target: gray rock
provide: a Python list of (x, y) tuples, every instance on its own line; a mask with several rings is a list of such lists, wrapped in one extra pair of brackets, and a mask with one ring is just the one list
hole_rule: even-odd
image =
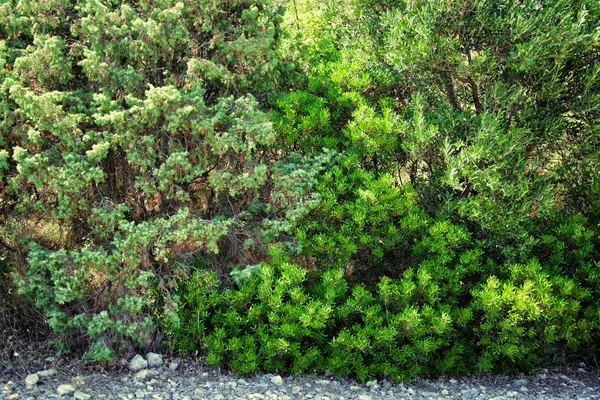
[(56, 390), (59, 395), (63, 395), (71, 393), (76, 391), (76, 387), (70, 384), (63, 384), (59, 386), (58, 387)]
[(523, 386), (528, 384), (530, 382), (526, 379), (520, 379), (513, 381), (513, 383), (516, 386)]
[(75, 399), (78, 400), (89, 400), (93, 397), (91, 395), (81, 391), (75, 391), (74, 396)]
[(271, 382), (276, 385), (279, 386), (283, 385), (284, 382), (281, 376), (277, 375), (271, 378)]
[(156, 353), (150, 352), (146, 355), (148, 366), (153, 367), (157, 367), (163, 365), (163, 362), (162, 355)]
[(179, 367), (181, 363), (181, 359), (179, 358), (175, 358), (177, 359), (172, 360), (169, 365), (169, 369), (173, 371), (177, 370)]
[(359, 395), (358, 398), (358, 400), (372, 400), (372, 397), (368, 395)]
[(142, 356), (138, 354), (129, 362), (129, 369), (133, 371), (138, 371), (144, 369), (148, 367), (148, 363)]
[(332, 382), (330, 380), (320, 379), (321, 380), (317, 380), (316, 379), (315, 384), (322, 385), (328, 385)]
[(54, 369), (50, 369), (46, 370), (38, 371), (37, 374), (40, 377), (46, 377), (55, 375), (58, 372)]
[(366, 383), (367, 388), (368, 387), (373, 387), (377, 386), (377, 380), (373, 380)]
[(142, 381), (148, 378), (149, 377), (154, 375), (154, 371), (150, 369), (142, 369), (135, 374), (134, 377), (135, 380)]
[(443, 389), (441, 392), (441, 393), (443, 396), (447, 396), (449, 393), (450, 392), (446, 389)]
[(39, 381), (39, 376), (36, 374), (30, 374), (25, 378), (25, 382), (27, 387), (30, 388), (36, 385)]

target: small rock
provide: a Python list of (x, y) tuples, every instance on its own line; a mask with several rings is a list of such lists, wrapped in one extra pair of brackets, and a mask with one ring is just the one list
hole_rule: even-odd
[(141, 370), (135, 374), (134, 379), (141, 381), (146, 379), (150, 376), (154, 375), (154, 371), (149, 369), (145, 369)]
[(358, 398), (358, 400), (372, 400), (372, 397), (368, 395), (359, 395)]
[(299, 386), (294, 386), (292, 389), (292, 393), (295, 394), (301, 393), (300, 392), (302, 388)]
[(150, 352), (146, 355), (148, 366), (153, 367), (157, 367), (162, 365), (163, 363), (162, 355), (156, 353)]
[(317, 380), (316, 379), (315, 384), (322, 385), (328, 385), (332, 382), (328, 380)]
[(54, 369), (50, 369), (46, 370), (38, 371), (37, 374), (40, 377), (46, 377), (55, 375), (58, 372)]
[(217, 400), (225, 400), (225, 399), (224, 395), (220, 394), (215, 394), (217, 395), (212, 396), (212, 399)]
[(513, 381), (513, 383), (516, 386), (523, 386), (528, 384), (530, 382), (526, 379), (520, 379)]
[(447, 396), (449, 393), (450, 392), (446, 389), (443, 389), (441, 392), (441, 393), (443, 396)]
[(179, 358), (175, 358), (177, 359), (172, 360), (169, 365), (169, 369), (173, 371), (174, 371), (179, 368), (179, 367), (181, 363), (181, 359)]
[(455, 385), (453, 384), (457, 384), (457, 380), (453, 379), (451, 379), (450, 378), (449, 383)]
[(409, 387), (407, 391), (410, 395), (414, 395), (415, 393), (414, 389), (410, 388)]
[(57, 390), (56, 390), (59, 395), (63, 395), (71, 393), (76, 391), (76, 389), (73, 385), (69, 384), (64, 384), (59, 386), (58, 386)]
[(91, 399), (92, 396), (91, 395), (84, 392), (79, 391), (75, 391), (74, 396), (75, 399), (80, 400), (87, 400)]
[(367, 388), (368, 387), (376, 387), (377, 385), (377, 380), (373, 380), (366, 383)]
[(39, 381), (39, 376), (36, 374), (31, 374), (26, 377), (25, 382), (28, 388), (30, 388), (36, 385)]
[(578, 367), (577, 372), (581, 374), (586, 374), (588, 373), (587, 370), (586, 370), (583, 368), (579, 368)]
[(518, 396), (518, 392), (514, 391), (509, 391), (506, 395), (509, 397), (514, 397)]
[(130, 361), (129, 365), (129, 369), (133, 371), (138, 371), (148, 367), (148, 363), (142, 356), (138, 354)]
[(357, 391), (361, 389), (360, 387), (355, 385), (351, 385), (350, 388), (350, 390), (355, 391)]
[(543, 380), (545, 380), (547, 378), (547, 374), (545, 373), (541, 373), (537, 375), (538, 379)]
[(281, 376), (277, 375), (271, 378), (271, 382), (276, 385), (279, 386), (283, 385), (284, 382)]
[(50, 363), (55, 361), (57, 359), (54, 357), (48, 357), (44, 360), (47, 362), (51, 362)]
[(521, 386), (519, 390), (522, 392), (528, 392), (528, 388), (525, 386)]

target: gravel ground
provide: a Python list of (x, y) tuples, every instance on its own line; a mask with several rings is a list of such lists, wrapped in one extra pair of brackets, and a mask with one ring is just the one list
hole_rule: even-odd
[(195, 360), (164, 359), (159, 355), (152, 354), (127, 361), (123, 360), (120, 370), (103, 371), (100, 367), (97, 371), (68, 368), (49, 357), (38, 365), (47, 368), (28, 371), (30, 375), (16, 374), (6, 374), (0, 382), (0, 400), (17, 399), (124, 399), (186, 400), (199, 399), (276, 399), (280, 400), (303, 399), (323, 400), (354, 399), (360, 400), (391, 399), (531, 399), (600, 399), (600, 379), (597, 372), (582, 365), (540, 371), (533, 375), (511, 376), (489, 375), (465, 378), (420, 379), (410, 384), (394, 384), (384, 381), (374, 381), (363, 384), (350, 380), (326, 376), (297, 376), (285, 377), (270, 374), (241, 377), (209, 368)]

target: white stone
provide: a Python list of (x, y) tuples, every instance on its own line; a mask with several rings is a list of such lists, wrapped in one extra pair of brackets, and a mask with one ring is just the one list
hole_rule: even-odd
[(162, 365), (163, 363), (162, 355), (156, 353), (150, 352), (146, 355), (148, 366), (153, 367), (157, 367)]
[(450, 378), (449, 383), (455, 385), (453, 384), (457, 384), (457, 380), (453, 379), (451, 379)]
[(153, 375), (154, 375), (154, 371), (149, 369), (142, 369), (135, 374), (134, 379), (140, 381), (144, 380)]
[(28, 387), (32, 387), (36, 385), (39, 381), (39, 376), (36, 374), (31, 374), (26, 377), (25, 382), (27, 386)]
[(373, 380), (366, 383), (367, 388), (368, 387), (372, 387), (377, 386), (377, 380)]
[(359, 395), (358, 398), (358, 400), (372, 400), (372, 397), (368, 395)]
[(37, 374), (40, 377), (46, 377), (55, 375), (58, 372), (54, 369), (50, 369), (46, 370), (38, 371)]
[(74, 395), (75, 399), (80, 400), (87, 400), (91, 399), (92, 396), (91, 395), (84, 392), (79, 391), (75, 391)]
[(445, 389), (441, 391), (441, 393), (443, 396), (447, 396), (449, 393), (449, 391)]
[(322, 385), (328, 385), (332, 382), (328, 380), (317, 380), (316, 379), (315, 384)]
[(64, 384), (59, 386), (58, 386), (57, 390), (56, 390), (59, 395), (63, 395), (71, 393), (76, 391), (76, 389), (73, 385), (69, 384)]
[(277, 375), (271, 378), (271, 382), (276, 385), (279, 386), (283, 385), (284, 382), (281, 376)]
[(148, 367), (148, 363), (142, 356), (138, 354), (129, 362), (129, 369), (133, 371), (136, 371), (141, 370)]
[(173, 371), (175, 371), (180, 365), (180, 359), (176, 359), (172, 361), (171, 361), (169, 365), (169, 369)]

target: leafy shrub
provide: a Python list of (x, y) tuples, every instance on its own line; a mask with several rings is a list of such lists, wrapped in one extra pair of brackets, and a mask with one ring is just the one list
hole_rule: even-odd
[(264, 258), (266, 247), (304, 207), (309, 198), (305, 179), (287, 180), (281, 154), (271, 149), (275, 134), (260, 103), (271, 93), (290, 66), (276, 55), (282, 9), (266, 0), (239, 2), (181, 1), (55, 1), (46, 3), (4, 1), (0, 3), (0, 176), (2, 235), (14, 247), (14, 253), (27, 268), (19, 283), (20, 292), (33, 299), (54, 330), (83, 350), (93, 341), (90, 356), (108, 357), (111, 351), (126, 349), (132, 339), (136, 346), (156, 347), (155, 315), (169, 305), (169, 286), (177, 274), (185, 274), (193, 258), (202, 257), (214, 269), (226, 274), (231, 265), (254, 263)]
[[(397, 381), (411, 379), (420, 374), (452, 374), (498, 370), (530, 369), (557, 357), (565, 357), (578, 349), (591, 349), (598, 334), (597, 303), (586, 289), (579, 288), (571, 278), (547, 275), (547, 270), (535, 258), (525, 265), (510, 265), (497, 269), (507, 274), (482, 274), (474, 278), (470, 273), (481, 269), (480, 251), (463, 252), (457, 265), (463, 265), (455, 273), (454, 262), (435, 266), (445, 252), (438, 247), (438, 254), (417, 267), (405, 270), (401, 279), (381, 278), (377, 285), (348, 285), (341, 269), (331, 269), (318, 274), (310, 274), (278, 255), (271, 264), (263, 263), (236, 288), (223, 288), (214, 272), (199, 269), (190, 279), (179, 281), (175, 309), (162, 323), (173, 348), (185, 352), (202, 350), (210, 364), (226, 366), (242, 374), (260, 371), (287, 373), (331, 372), (343, 376), (353, 376), (363, 381), (377, 377), (385, 377)], [(445, 233), (457, 244), (468, 240), (464, 230), (439, 223), (432, 231)]]

